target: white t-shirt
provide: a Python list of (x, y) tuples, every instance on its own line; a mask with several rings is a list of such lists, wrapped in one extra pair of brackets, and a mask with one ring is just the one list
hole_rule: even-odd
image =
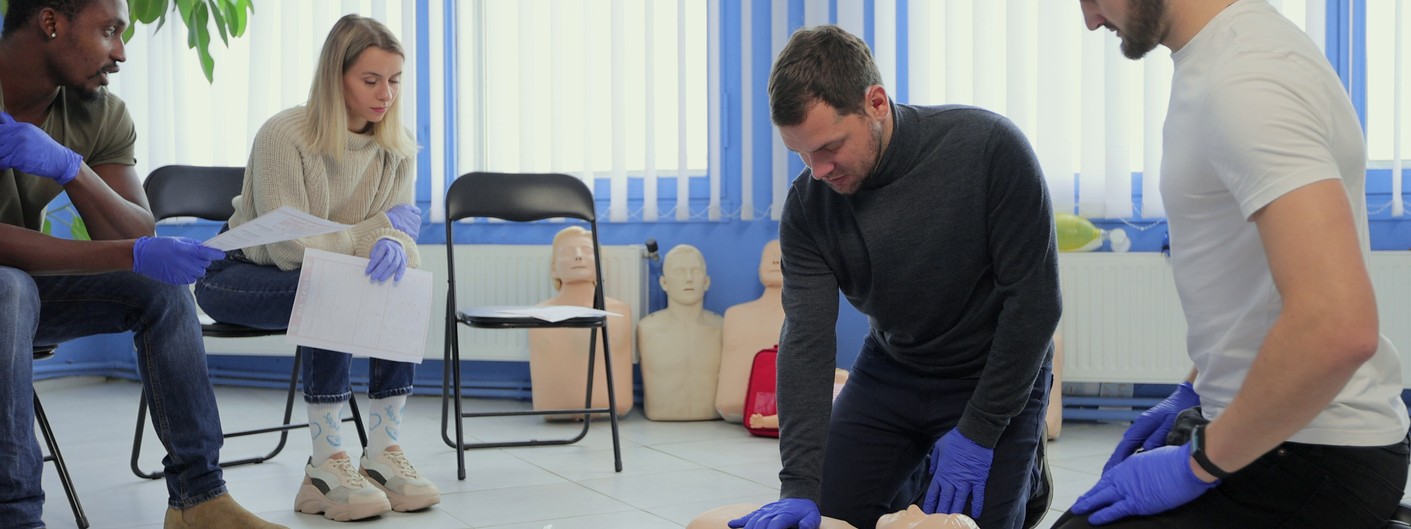
[[(1264, 339), (1283, 308), (1252, 215), (1286, 193), (1313, 182), (1340, 178), (1352, 206), (1364, 259), (1369, 258), (1365, 193), (1365, 144), (1355, 111), (1327, 60), (1308, 37), (1263, 0), (1241, 0), (1224, 9), (1183, 48), (1172, 54), (1175, 71), (1165, 129), (1161, 190), (1169, 217), (1174, 277), (1188, 325), (1188, 351), (1199, 373), (1195, 386), (1207, 417), (1216, 418), (1237, 394)], [(1396, 348), (1383, 336), (1374, 358), (1362, 366), (1329, 406), (1289, 440), (1304, 443), (1357, 446), (1387, 445), (1401, 440), (1408, 430), (1407, 410), (1399, 397), (1403, 386)]]

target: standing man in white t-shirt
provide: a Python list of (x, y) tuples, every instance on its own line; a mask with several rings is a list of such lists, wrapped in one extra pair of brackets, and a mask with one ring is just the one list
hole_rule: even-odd
[[(1097, 485), (1079, 499), (1054, 527), (1067, 529), (1109, 524), (1113, 527), (1325, 527), (1382, 529), (1396, 509), (1408, 476), (1407, 411), (1400, 398), (1402, 383), (1396, 349), (1378, 333), (1377, 309), (1367, 269), (1369, 250), (1364, 186), (1365, 146), (1358, 118), (1337, 77), (1315, 44), (1264, 0), (1080, 0), (1087, 27), (1116, 31), (1125, 55), (1136, 60), (1160, 44), (1171, 50), (1175, 68), (1164, 142), (1161, 190), (1169, 217), (1174, 275), (1188, 324), (1188, 346), (1195, 368), (1185, 385), (1130, 427)], [(1181, 409), (1198, 405), (1199, 411), (1176, 418)]]

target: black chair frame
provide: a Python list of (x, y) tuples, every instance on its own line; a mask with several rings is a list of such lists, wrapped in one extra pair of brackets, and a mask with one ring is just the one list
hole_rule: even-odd
[[(516, 174), (473, 172), (458, 177), (448, 190), (445, 203), (446, 221), (447, 287), (442, 405), (442, 437), (447, 446), (457, 448), (458, 480), (466, 477), (464, 454), (466, 449), (573, 444), (585, 438), (595, 413), (607, 414), (611, 426), (615, 471), (622, 471), (620, 441), (609, 340), (603, 339), (604, 370), (609, 404), (607, 408), (593, 407), (592, 402), (598, 332), (606, 333), (607, 316), (579, 317), (552, 323), (528, 317), (491, 316), (457, 311), (453, 227), (456, 221), (467, 218), (493, 218), (516, 222), (526, 222), (554, 218), (576, 219), (587, 223), (592, 238), (597, 281), (594, 297), (594, 309), (605, 310), (602, 267), (593, 197), (586, 185), (576, 178), (562, 174)], [(583, 408), (521, 411), (463, 412), (458, 326), (463, 324), (475, 328), (498, 329), (527, 328), (585, 328), (590, 330), (585, 403)], [(568, 438), (466, 443), (464, 437), (464, 418), (519, 416), (551, 416), (582, 415), (583, 426), (576, 435)], [(456, 419), (454, 440), (448, 434), (452, 405)]]
[[(61, 484), (74, 515), (77, 526), (81, 529), (87, 529), (90, 525), (79, 500), (70, 474), (42, 405), (37, 390), (33, 395), (33, 402), (35, 417), (41, 434), (44, 439), (48, 454), (44, 456), (43, 461), (54, 463)], [(49, 358), (53, 356), (56, 346), (34, 346), (32, 358), (36, 361)]]
[[(245, 169), (238, 167), (202, 167), (173, 165), (159, 168), (151, 173), (144, 185), (154, 217), (158, 220), (175, 217), (193, 217), (213, 221), (227, 221), (234, 212), (232, 199), (241, 193)], [(278, 432), (279, 440), (271, 451), (262, 455), (220, 462), (221, 468), (264, 462), (278, 455), (287, 443), (288, 431), (308, 427), (308, 423), (291, 423), (294, 403), (298, 385), (303, 348), (297, 346), (289, 381), (286, 403), (282, 423), (277, 426), (224, 433), (224, 439)], [(285, 329), (267, 330), (217, 322), (202, 325), (202, 337), (219, 338), (245, 338), (284, 335)], [(140, 478), (159, 479), (165, 474), (161, 471), (144, 471), (138, 466), (146, 418), (147, 404), (145, 396), (140, 399), (130, 463), (131, 471)], [(349, 401), (351, 416), (341, 421), (354, 423), (362, 446), (367, 446), (367, 436), (355, 398)]]

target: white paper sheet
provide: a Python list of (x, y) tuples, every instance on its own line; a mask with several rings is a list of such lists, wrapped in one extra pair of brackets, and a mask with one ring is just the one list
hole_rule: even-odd
[(576, 317), (597, 316), (621, 316), (620, 314), (581, 306), (568, 306), (552, 305), (550, 306), (504, 306), (480, 307), (464, 310), (465, 314), (480, 317), (530, 317), (549, 322), (558, 322)]
[(286, 337), (288, 343), (349, 353), (355, 356), (372, 357), (420, 364), (423, 358), (432, 309), (432, 273), (409, 268), (400, 282), (373, 283), (364, 273), (369, 259), (308, 248), (305, 254), (298, 287)]
[(349, 229), (351, 225), (334, 222), (285, 206), (258, 217), (205, 241), (204, 245), (223, 251), (227, 251), (299, 238), (337, 232)]

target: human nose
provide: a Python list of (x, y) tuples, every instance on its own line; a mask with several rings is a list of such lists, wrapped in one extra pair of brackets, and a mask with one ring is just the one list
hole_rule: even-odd
[(804, 159), (805, 163), (810, 168), (813, 178), (821, 180), (826, 178), (836, 169), (836, 164), (829, 158), (819, 155), (813, 155)]
[(1108, 20), (1098, 12), (1099, 8), (1094, 0), (1080, 0), (1080, 7), (1082, 11), (1087, 29), (1094, 31), (1105, 26)]
[(116, 62), (125, 62), (126, 58), (125, 53), (125, 44), (120, 37), (117, 39), (109, 58)]

